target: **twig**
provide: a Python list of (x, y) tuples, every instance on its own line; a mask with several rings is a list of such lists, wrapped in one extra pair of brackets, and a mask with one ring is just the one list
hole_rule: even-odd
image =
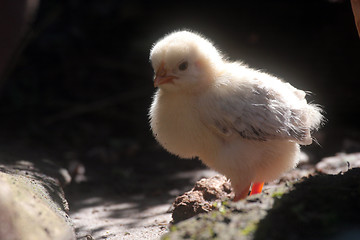
[(359, 36), (360, 38), (360, 0), (351, 0), (352, 9), (354, 16), (355, 22)]

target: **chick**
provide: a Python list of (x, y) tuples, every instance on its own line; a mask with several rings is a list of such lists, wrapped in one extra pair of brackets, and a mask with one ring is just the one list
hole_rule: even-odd
[(218, 51), (210, 41), (198, 34), (187, 31), (178, 31), (167, 35), (154, 44), (150, 52), (150, 59), (152, 66), (155, 71), (154, 86), (158, 88), (153, 98), (149, 113), (151, 128), (156, 139), (166, 150), (182, 158), (190, 158), (199, 157), (203, 163), (229, 178), (235, 193), (234, 202), (247, 196), (252, 182), (252, 194), (261, 192), (263, 182), (274, 180), (283, 172), (296, 166), (299, 158), (300, 149), (299, 144), (308, 145), (312, 143), (311, 131), (318, 129), (322, 122), (323, 117), (320, 108), (316, 105), (308, 104), (305, 98), (306, 93), (279, 79), (266, 73), (252, 69), (240, 62), (230, 62)]

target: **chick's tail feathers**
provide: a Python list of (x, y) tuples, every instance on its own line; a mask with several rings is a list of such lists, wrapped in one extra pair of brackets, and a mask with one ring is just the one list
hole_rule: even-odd
[(312, 143), (313, 139), (311, 135), (313, 131), (318, 130), (323, 124), (325, 120), (322, 114), (323, 110), (319, 105), (306, 103), (306, 101), (304, 98), (304, 105), (300, 108), (292, 110), (292, 115), (291, 120), (289, 124), (289, 129), (290, 135), (294, 137), (295, 142), (301, 145), (309, 145)]
[(317, 130), (325, 121), (325, 119), (322, 113), (323, 113), (323, 109), (319, 106), (321, 105), (313, 104), (308, 104), (308, 108), (310, 123), (310, 130)]
[(323, 112), (322, 108), (318, 105), (314, 104), (307, 104), (306, 108), (304, 110), (304, 114), (301, 115), (305, 118), (302, 121), (304, 125), (305, 131), (305, 137), (302, 141), (298, 142), (302, 145), (309, 145), (311, 144), (313, 139), (312, 138), (311, 134), (312, 132), (317, 130), (324, 124), (325, 120), (324, 115), (323, 117)]

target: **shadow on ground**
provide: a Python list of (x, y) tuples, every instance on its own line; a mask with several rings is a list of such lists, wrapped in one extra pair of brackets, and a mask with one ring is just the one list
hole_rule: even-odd
[(258, 240), (263, 239), (356, 239), (360, 238), (359, 226), (360, 222), (359, 214), (360, 210), (360, 168), (354, 168), (343, 174), (333, 175), (319, 175), (311, 177), (295, 185), (293, 190), (276, 201), (264, 219), (260, 221), (254, 239)]
[(79, 183), (74, 183), (64, 189), (70, 206), (70, 214), (75, 224), (77, 234), (80, 239), (90, 234), (95, 239), (157, 239), (168, 230), (168, 224), (171, 220), (170, 208), (172, 203), (177, 196), (190, 189), (199, 178), (212, 176), (216, 173), (207, 169), (197, 160), (181, 160), (162, 151), (152, 151), (138, 154), (136, 157), (127, 159), (129, 166), (107, 165), (91, 166), (86, 175), (86, 181)]

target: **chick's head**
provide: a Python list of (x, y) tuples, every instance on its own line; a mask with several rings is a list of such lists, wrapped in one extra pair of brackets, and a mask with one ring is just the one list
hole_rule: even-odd
[(150, 53), (150, 61), (155, 72), (154, 82), (154, 86), (165, 90), (174, 91), (193, 91), (201, 89), (201, 86), (206, 86), (212, 79), (216, 70), (222, 64), (222, 56), (212, 44), (210, 41), (194, 33), (186, 31), (181, 31), (169, 34), (155, 43)]

